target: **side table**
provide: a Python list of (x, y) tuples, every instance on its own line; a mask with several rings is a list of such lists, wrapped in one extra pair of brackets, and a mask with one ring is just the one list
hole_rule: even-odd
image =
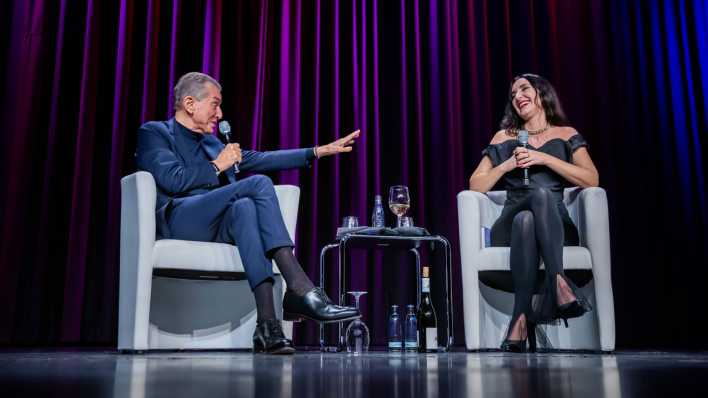
[[(429, 242), (434, 252), (437, 245), (442, 246), (444, 257), (444, 288), (446, 335), (443, 347), (446, 351), (454, 344), (453, 331), (453, 318), (451, 282), (452, 261), (451, 248), (448, 240), (441, 235), (413, 236), (369, 235), (353, 233), (348, 233), (341, 236), (338, 240), (323, 247), (320, 254), (320, 287), (325, 290), (325, 256), (328, 251), (338, 247), (338, 271), (339, 279), (338, 304), (343, 305), (346, 301), (347, 282), (345, 270), (348, 265), (348, 255), (350, 249), (395, 249), (412, 251), (416, 258), (416, 273), (417, 289), (416, 296), (417, 300), (416, 305), (420, 304), (421, 291), (420, 282), (420, 255), (418, 249), (423, 242)], [(342, 350), (344, 346), (343, 326), (341, 322), (338, 326), (338, 350)], [(320, 347), (322, 351), (326, 351), (324, 332), (324, 325), (320, 324)]]

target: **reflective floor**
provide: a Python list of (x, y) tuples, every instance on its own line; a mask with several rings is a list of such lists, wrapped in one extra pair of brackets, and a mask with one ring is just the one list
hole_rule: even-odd
[(626, 352), (613, 355), (579, 354), (538, 354), (466, 353), (394, 355), (382, 352), (375, 352), (357, 357), (340, 354), (312, 352), (300, 352), (288, 358), (237, 352), (210, 352), (154, 353), (142, 355), (126, 355), (113, 352), (79, 351), (18, 352), (0, 351), (0, 396), (50, 396), (193, 397), (237, 396), (242, 397), (336, 397), (383, 396), (388, 398), (405, 397), (462, 397), (483, 396), (506, 397), (625, 397), (667, 395), (686, 396), (708, 396), (708, 353)]

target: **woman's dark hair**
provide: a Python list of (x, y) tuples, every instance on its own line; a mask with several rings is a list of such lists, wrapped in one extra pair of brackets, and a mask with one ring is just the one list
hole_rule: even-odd
[(534, 74), (527, 73), (515, 77), (510, 84), (509, 93), (504, 115), (500, 124), (500, 128), (506, 130), (508, 135), (515, 135), (519, 129), (523, 129), (525, 121), (519, 116), (513, 106), (513, 99), (511, 96), (511, 88), (516, 81), (522, 78), (526, 79), (537, 92), (537, 98), (540, 98), (542, 107), (545, 113), (548, 123), (555, 126), (567, 126), (568, 122), (554, 87), (544, 78)]

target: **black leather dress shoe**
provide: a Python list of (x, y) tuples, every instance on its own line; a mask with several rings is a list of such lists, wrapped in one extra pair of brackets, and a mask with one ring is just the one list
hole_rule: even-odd
[(284, 320), (293, 321), (299, 321), (303, 318), (307, 318), (322, 323), (328, 323), (346, 321), (356, 319), (361, 317), (359, 310), (353, 307), (335, 305), (322, 289), (318, 288), (314, 288), (300, 297), (291, 290), (287, 290), (283, 302)]
[(293, 354), (295, 350), (290, 339), (285, 338), (282, 328), (281, 321), (277, 319), (270, 319), (258, 323), (254, 332), (253, 339), (253, 349), (254, 353), (283, 354)]

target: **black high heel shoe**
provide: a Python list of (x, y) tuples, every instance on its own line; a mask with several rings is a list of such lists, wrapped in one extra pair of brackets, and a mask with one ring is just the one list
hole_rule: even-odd
[[(502, 343), (500, 349), (505, 352), (522, 353), (530, 352), (531, 353), (535, 353), (537, 348), (536, 341), (535, 324), (528, 321), (526, 326), (527, 330), (527, 338), (522, 340), (515, 340), (505, 339)], [(528, 342), (528, 350), (527, 347), (527, 340)]]
[[(570, 319), (580, 317), (590, 310), (589, 306), (584, 305), (580, 302), (576, 296), (574, 300), (564, 304), (558, 306), (556, 310), (555, 319), (562, 319), (564, 323), (566, 328), (568, 328), (568, 324), (567, 320)], [(559, 275), (560, 279), (561, 277), (565, 283), (567, 288), (572, 290), (572, 283), (564, 277)], [(557, 281), (557, 289), (560, 290), (560, 286)], [(558, 295), (558, 291), (556, 294)]]
[(531, 353), (536, 353), (537, 351), (536, 338), (536, 326), (534, 323), (528, 322), (527, 325), (527, 338), (529, 347), (528, 351)]
[(564, 324), (567, 329), (568, 325), (567, 319), (570, 319), (580, 317), (586, 313), (587, 309), (583, 307), (577, 299), (573, 301), (559, 306), (558, 307), (556, 313), (556, 318), (563, 319)]
[(515, 340), (505, 339), (502, 343), (500, 349), (505, 352), (522, 353), (526, 352), (526, 340)]

